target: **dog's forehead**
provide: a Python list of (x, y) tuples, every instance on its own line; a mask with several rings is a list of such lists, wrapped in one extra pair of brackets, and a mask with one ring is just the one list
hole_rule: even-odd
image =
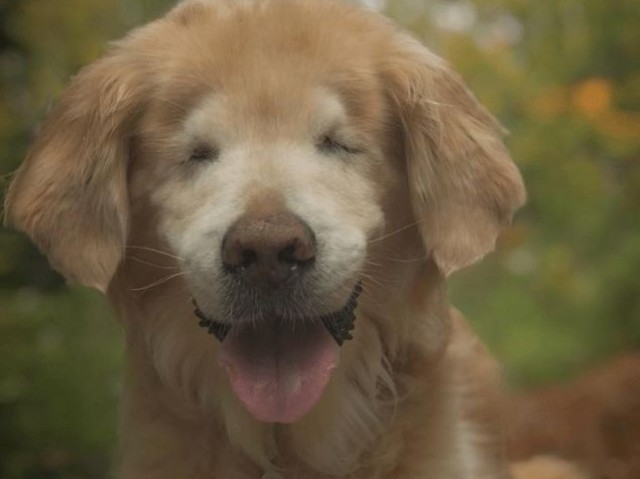
[(296, 92), (288, 91), (284, 85), (277, 87), (266, 87), (258, 91), (239, 90), (222, 88), (203, 97), (188, 116), (185, 122), (187, 133), (193, 137), (205, 138), (208, 133), (216, 132), (228, 139), (245, 139), (249, 131), (255, 140), (265, 137), (273, 139), (285, 135), (289, 137), (319, 135), (344, 127), (350, 122), (344, 101), (335, 92), (323, 87), (303, 89), (298, 88)]
[[(382, 35), (375, 28), (365, 29), (361, 17), (349, 18), (350, 10), (333, 10), (320, 2), (241, 2), (236, 5), (216, 6), (219, 2), (192, 2), (170, 24), (174, 40), (164, 55), (163, 78), (172, 98), (197, 107), (213, 92), (224, 92), (229, 106), (239, 115), (244, 112), (247, 120), (258, 121), (266, 117), (300, 123), (308, 122), (310, 114), (318, 114), (318, 106), (336, 102), (327, 94), (324, 102), (318, 102), (319, 92), (330, 92), (342, 102), (348, 115), (367, 124), (380, 117), (383, 108), (381, 87), (376, 65), (381, 51)], [(182, 101), (181, 96), (194, 96), (194, 101)], [(352, 34), (352, 30), (362, 30), (360, 37)]]
[(194, 67), (200, 70), (205, 66), (210, 69), (224, 72), (222, 76), (226, 79), (244, 80), (248, 71), (276, 72), (280, 69), (294, 72), (301, 77), (318, 78), (336, 67), (352, 73), (369, 69), (371, 60), (378, 55), (387, 39), (373, 19), (366, 21), (362, 11), (354, 12), (342, 5), (331, 2), (320, 2), (272, 1), (267, 0), (260, 2), (191, 2), (170, 15), (161, 25), (166, 31), (158, 32), (162, 37), (170, 36), (172, 40), (166, 47), (179, 55), (183, 65)]

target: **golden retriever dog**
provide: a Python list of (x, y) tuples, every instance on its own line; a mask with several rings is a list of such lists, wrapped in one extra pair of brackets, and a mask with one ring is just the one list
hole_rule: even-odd
[(444, 61), (378, 14), (331, 0), (186, 0), (161, 19), (135, 31), (73, 79), (39, 133), (5, 198), (8, 223), (28, 234), (65, 278), (104, 291), (116, 309), (126, 333), (127, 384), (123, 400), (118, 476), (123, 479), (395, 478), (400, 479), (507, 479), (498, 369), (446, 297), (445, 278), (491, 251), (499, 233), (526, 199), (521, 177), (503, 144), (503, 130)]

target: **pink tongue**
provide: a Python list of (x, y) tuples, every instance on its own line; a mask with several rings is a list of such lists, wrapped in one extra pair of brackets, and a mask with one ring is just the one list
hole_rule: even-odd
[(259, 322), (255, 326), (249, 325), (237, 335), (231, 333), (222, 344), (219, 362), (227, 370), (234, 392), (253, 416), (260, 421), (274, 423), (292, 423), (307, 414), (317, 402), (329, 380), (331, 373), (337, 365), (339, 348), (322, 324), (314, 325), (294, 325), (290, 323), (282, 324), (277, 320)]

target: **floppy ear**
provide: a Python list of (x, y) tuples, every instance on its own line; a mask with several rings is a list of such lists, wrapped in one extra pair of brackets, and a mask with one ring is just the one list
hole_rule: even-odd
[(126, 181), (126, 167), (128, 152), (128, 134), (144, 94), (144, 84), (139, 81), (135, 69), (122, 49), (116, 49), (105, 57), (81, 71), (71, 82), (43, 126), (10, 186), (5, 202), (6, 222), (27, 234), (48, 257), (51, 264), (68, 279), (105, 291), (121, 259), (127, 234), (128, 203)]
[(413, 207), (426, 248), (432, 255), (441, 271), (447, 274), (473, 263), (492, 250), (501, 228), (509, 223), (513, 214), (525, 202), (525, 192), (522, 180), (502, 141), (504, 131), (498, 123), (478, 102), (459, 77), (443, 61), (409, 36), (400, 34), (395, 39), (395, 43), (384, 67), (389, 94), (402, 123), (407, 167)]

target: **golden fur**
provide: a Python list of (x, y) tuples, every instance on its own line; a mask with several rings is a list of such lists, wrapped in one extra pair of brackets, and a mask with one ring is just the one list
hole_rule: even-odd
[(514, 463), (511, 468), (513, 479), (586, 479), (589, 477), (574, 465), (556, 457), (552, 456), (537, 456), (532, 459), (525, 461)]
[[(509, 477), (503, 446), (497, 369), (458, 313), (447, 304), (445, 276), (478, 260), (492, 249), (499, 232), (525, 200), (522, 181), (503, 144), (501, 127), (482, 107), (446, 63), (377, 14), (328, 0), (200, 1), (184, 1), (164, 18), (137, 30), (74, 78), (44, 125), (8, 193), (6, 207), (8, 222), (28, 234), (66, 278), (105, 291), (121, 317), (127, 340), (127, 385), (123, 404), (118, 478), (147, 478), (373, 478), (493, 479)], [(361, 270), (365, 291), (357, 311), (355, 338), (342, 349), (340, 364), (322, 398), (310, 414), (292, 425), (266, 424), (254, 420), (235, 399), (216, 360), (217, 344), (198, 327), (189, 301), (193, 293), (174, 245), (186, 242), (183, 232), (203, 219), (208, 198), (242, 197), (248, 206), (281, 201), (275, 182), (294, 188), (306, 181), (339, 211), (345, 227), (356, 223), (367, 235), (366, 262)], [(348, 134), (367, 145), (367, 162), (297, 165), (278, 154), (312, 122), (316, 86), (329, 111), (335, 95), (344, 107)], [(182, 171), (184, 124), (187, 118), (209, 131), (223, 131), (226, 139), (248, 134), (264, 156), (262, 164), (245, 155), (247, 179), (230, 170), (218, 187)], [(224, 89), (227, 99), (219, 105), (206, 95)], [(256, 173), (261, 180), (245, 185)]]

